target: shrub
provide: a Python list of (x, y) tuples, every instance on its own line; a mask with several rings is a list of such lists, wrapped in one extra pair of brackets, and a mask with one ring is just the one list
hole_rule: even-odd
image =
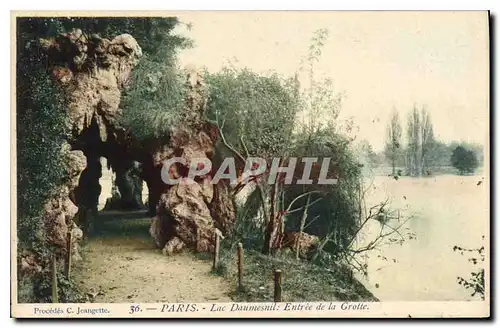
[(228, 143), (244, 154), (245, 150), (240, 141), (240, 137), (244, 140), (250, 155), (264, 157), (285, 155), (289, 146), (295, 122), (295, 116), (299, 109), (295, 87), (291, 80), (284, 79), (275, 74), (268, 76), (262, 76), (248, 69), (238, 69), (227, 67), (214, 74), (205, 73), (205, 80), (209, 88), (209, 100), (207, 106), (207, 116), (209, 120), (216, 122), (223, 132)]
[[(332, 133), (326, 129), (321, 129), (312, 134), (297, 135), (292, 153), (299, 157), (331, 157), (329, 172), (335, 172), (338, 177), (338, 183), (330, 187), (318, 202), (308, 208), (305, 232), (322, 237), (332, 233), (336, 238), (324, 248), (334, 254), (344, 250), (351, 239), (356, 232), (359, 224), (357, 195), (361, 186), (361, 168), (349, 146), (349, 140), (341, 135)], [(318, 190), (318, 185), (290, 185), (285, 187), (285, 202), (289, 203), (292, 199), (305, 192)], [(286, 216), (286, 229), (294, 231), (299, 230), (301, 216), (303, 211), (299, 211)], [(304, 206), (306, 201), (305, 197), (294, 206), (294, 208)]]
[(459, 170), (460, 174), (473, 173), (477, 168), (479, 164), (475, 153), (471, 150), (467, 150), (461, 146), (457, 146), (453, 151), (451, 158), (451, 162), (454, 167)]
[(45, 71), (45, 58), (30, 53), (22, 48), (18, 53), (17, 80), (17, 121), (17, 179), (18, 237), (20, 242), (29, 244), (44, 239), (38, 234), (42, 231), (41, 226), (42, 221), (40, 215), (44, 204), (51, 194), (62, 182), (64, 175), (63, 159), (61, 149), (67, 132), (65, 124), (66, 114), (64, 106), (64, 101), (58, 88), (51, 81)]
[(146, 55), (132, 72), (131, 83), (131, 87), (123, 93), (121, 104), (123, 108), (123, 115), (121, 118), (122, 123), (126, 126), (135, 137), (141, 140), (155, 138), (169, 135), (172, 128), (181, 117), (180, 115), (184, 106), (185, 90), (180, 72), (175, 66), (172, 66), (169, 62), (159, 63), (151, 58), (151, 56)]
[[(465, 248), (455, 245), (452, 250), (459, 252), (463, 256), (465, 252), (470, 256), (467, 261), (475, 266), (476, 266), (476, 270), (471, 272), (469, 277), (466, 278), (458, 276), (457, 279), (458, 284), (468, 290), (472, 291), (471, 297), (479, 296), (481, 300), (485, 300), (485, 286), (484, 275), (485, 271), (483, 267), (481, 267), (485, 260), (485, 250), (484, 246), (476, 249), (471, 249)], [(483, 238), (484, 241), (484, 235)]]

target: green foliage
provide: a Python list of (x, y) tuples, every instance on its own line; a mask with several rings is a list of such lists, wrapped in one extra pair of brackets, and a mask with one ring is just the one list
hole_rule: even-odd
[[(312, 192), (311, 205), (307, 211), (304, 232), (324, 238), (328, 236), (329, 242), (324, 246), (324, 250), (336, 255), (346, 250), (359, 225), (358, 206), (355, 195), (359, 192), (361, 175), (361, 166), (351, 147), (354, 139), (351, 135), (353, 131), (352, 122), (340, 122), (338, 118), (340, 113), (343, 95), (334, 91), (332, 80), (317, 81), (315, 77), (315, 63), (319, 61), (322, 53), (322, 48), (329, 32), (323, 29), (315, 32), (309, 48), (308, 55), (304, 60), (307, 70), (309, 84), (300, 95), (301, 119), (297, 124), (297, 132), (294, 136), (290, 155), (298, 157), (314, 157), (331, 159), (328, 172), (333, 172), (338, 178), (338, 183), (327, 188), (316, 185), (284, 185), (282, 198), (284, 203), (281, 207), (285, 209), (295, 198), (306, 192)], [(300, 223), (303, 213), (303, 209), (286, 215), (285, 230), (299, 231)], [(303, 197), (293, 207), (300, 208), (306, 205), (307, 198)], [(372, 155), (368, 146), (366, 150), (368, 155)]]
[[(209, 100), (207, 106), (207, 119), (215, 123), (223, 133), (222, 144), (217, 145), (218, 151), (221, 156), (235, 156), (226, 146), (231, 147), (244, 156), (255, 156), (268, 159), (272, 157), (285, 157), (289, 155), (293, 147), (293, 132), (295, 125), (296, 114), (300, 108), (300, 99), (295, 82), (291, 79), (285, 79), (275, 74), (268, 76), (263, 76), (246, 69), (225, 68), (221, 71), (214, 74), (205, 73), (205, 80), (209, 88)], [(236, 227), (237, 234), (255, 247), (262, 246), (262, 227), (263, 220), (259, 219), (259, 209), (268, 209), (267, 201), (262, 202), (270, 192), (270, 185), (263, 184), (247, 198), (246, 204), (239, 209)], [(269, 212), (264, 210), (262, 214)]]
[[(228, 144), (237, 149), (241, 154), (245, 155), (245, 144), (250, 156), (268, 157), (327, 157), (331, 158), (329, 172), (335, 172), (340, 180), (337, 185), (328, 187), (309, 185), (286, 185), (279, 187), (276, 207), (277, 212), (284, 211), (295, 198), (306, 192), (314, 192), (311, 202), (316, 202), (310, 209), (306, 219), (306, 232), (323, 237), (331, 233), (335, 235), (325, 249), (334, 253), (339, 252), (346, 247), (358, 227), (357, 204), (354, 195), (358, 192), (361, 173), (360, 165), (356, 160), (350, 146), (353, 139), (347, 136), (352, 127), (343, 127), (337, 120), (339, 114), (342, 96), (334, 91), (331, 79), (320, 82), (314, 80), (314, 65), (321, 55), (321, 49), (327, 34), (323, 29), (315, 34), (305, 62), (310, 83), (307, 89), (301, 91), (297, 73), (294, 79), (283, 79), (276, 75), (268, 77), (261, 76), (247, 69), (226, 68), (216, 74), (206, 74), (206, 80), (210, 90), (210, 97), (208, 105), (208, 118), (216, 123), (221, 129)], [(260, 187), (264, 195), (264, 203), (258, 189), (253, 190), (239, 210), (236, 225), (237, 236), (249, 247), (256, 249), (261, 247), (263, 239), (262, 233), (267, 217), (262, 220), (263, 208), (269, 207), (270, 186), (262, 183)], [(285, 215), (285, 229), (297, 231), (303, 211), (298, 210)], [(304, 197), (295, 203), (291, 210), (302, 207), (308, 198)]]
[[(317, 29), (311, 39), (307, 54), (301, 61), (299, 73), (305, 73), (304, 77), (308, 83), (300, 92), (301, 102), (301, 110), (299, 115), (298, 128), (303, 133), (313, 133), (327, 127), (333, 133), (348, 133), (352, 132), (352, 121), (343, 122), (346, 126), (342, 126), (337, 120), (341, 109), (341, 105), (344, 95), (335, 91), (332, 80), (328, 78), (318, 81), (316, 78), (315, 65), (320, 61), (322, 53), (322, 49), (328, 37), (329, 33), (327, 29)], [(297, 87), (299, 87), (298, 78), (300, 74), (296, 74), (296, 81)]]
[(181, 117), (182, 107), (183, 109), (186, 89), (183, 84), (181, 72), (177, 68), (167, 61), (160, 63), (155, 60), (153, 56), (147, 55), (140, 62), (132, 72), (131, 83), (131, 87), (123, 93), (121, 103), (123, 110), (121, 121), (131, 132), (135, 137), (142, 140), (167, 136), (171, 133), (171, 129)]
[[(483, 164), (483, 146), (478, 144), (462, 142), (458, 142), (454, 141), (450, 143), (445, 143), (441, 141), (436, 141), (433, 149), (430, 154), (429, 159), (429, 164), (435, 172), (439, 168), (445, 168), (451, 165), (451, 159), (453, 152), (456, 148), (460, 146), (465, 149), (469, 150), (476, 154), (477, 161), (479, 166)], [(450, 173), (454, 173), (451, 170)]]
[[(293, 255), (289, 250), (284, 250), (274, 256), (266, 256), (255, 250), (244, 249), (244, 268), (243, 289), (235, 288), (231, 296), (234, 301), (245, 302), (272, 302), (274, 289), (273, 274), (274, 269), (282, 269), (282, 301), (287, 302), (322, 301), (377, 301), (377, 299), (358, 282), (353, 277), (352, 271), (347, 267), (336, 264), (330, 261), (327, 265), (317, 265), (303, 261), (296, 261)], [(214, 273), (228, 278), (232, 281), (237, 281), (237, 275), (236, 244), (226, 242), (221, 245), (219, 266)]]
[(40, 301), (36, 298), (35, 293), (35, 288), (33, 280), (31, 277), (19, 277), (18, 282), (17, 291), (18, 303), (37, 303)]
[[(329, 172), (334, 172), (338, 177), (338, 183), (329, 187), (322, 195), (313, 197), (312, 202), (317, 197), (322, 199), (308, 209), (305, 232), (322, 237), (333, 232), (337, 238), (326, 247), (333, 253), (339, 252), (346, 247), (348, 242), (357, 229), (358, 225), (356, 195), (360, 186), (361, 168), (349, 146), (350, 142), (348, 138), (322, 129), (311, 135), (300, 135), (296, 137), (297, 141), (293, 152), (293, 156), (306, 157), (331, 158)], [(289, 203), (293, 199), (304, 192), (319, 190), (319, 185), (289, 185), (284, 187), (285, 195), (285, 203)], [(299, 211), (286, 216), (286, 229), (297, 232), (302, 211)], [(305, 198), (295, 204), (294, 208), (305, 206)]]
[(420, 175), (429, 175), (429, 158), (431, 154), (435, 147), (435, 143), (433, 125), (431, 119), (430, 114), (425, 107), (421, 109), (421, 133), (420, 131), (421, 139), (420, 162)]
[[(314, 81), (314, 63), (318, 61), (321, 54), (321, 47), (327, 32), (321, 30), (316, 33), (308, 55), (310, 85), (304, 92), (300, 94), (302, 110), (301, 115), (292, 143), (290, 156), (327, 158), (331, 159), (328, 172), (334, 172), (338, 179), (338, 183), (324, 190), (324, 186), (310, 185), (284, 185), (283, 190), (283, 210), (294, 199), (305, 192), (314, 192), (321, 191), (321, 194), (313, 194), (311, 201), (315, 203), (308, 208), (304, 232), (324, 238), (328, 235), (331, 241), (325, 246), (325, 250), (334, 254), (341, 252), (347, 247), (349, 241), (357, 230), (359, 220), (356, 209), (358, 205), (354, 196), (358, 191), (361, 174), (361, 166), (351, 147), (354, 139), (349, 136), (352, 131), (352, 126), (348, 121), (345, 127), (337, 120), (340, 112), (342, 95), (335, 92), (331, 81), (327, 80), (320, 82)], [(286, 215), (285, 230), (299, 231), (300, 221), (304, 210), (300, 210)], [(293, 206), (298, 209), (306, 204), (308, 198), (304, 197)], [(373, 155), (369, 147), (365, 149), (368, 155)]]
[(239, 139), (242, 137), (251, 156), (269, 157), (286, 155), (289, 147), (294, 125), (295, 116), (298, 110), (299, 102), (294, 84), (291, 79), (284, 79), (275, 74), (268, 76), (262, 76), (247, 69), (225, 68), (220, 72), (213, 74), (205, 73), (205, 80), (209, 88), (209, 98), (207, 112), (208, 119), (217, 123), (222, 130), (228, 143), (244, 155), (244, 148)]
[(261, 206), (261, 200), (258, 189), (254, 188), (247, 196), (243, 204), (239, 205), (236, 210), (236, 214), (234, 234), (234, 238), (242, 241), (244, 248), (257, 249), (262, 247), (264, 240), (262, 220), (258, 219)]
[(121, 106), (123, 110), (121, 121), (131, 132), (135, 137), (141, 140), (164, 137), (170, 135), (172, 127), (180, 120), (186, 92), (183, 72), (177, 67), (176, 58), (178, 50), (191, 46), (191, 41), (173, 34), (173, 29), (179, 22), (176, 18), (156, 19), (147, 19), (141, 18), (137, 24), (143, 26), (132, 34), (138, 41), (143, 50), (144, 55), (132, 73), (130, 85), (122, 95)]
[[(52, 296), (51, 271), (43, 271), (40, 275), (31, 277), (29, 279), (23, 278), (20, 279), (18, 287), (18, 299), (20, 303), (52, 303)], [(57, 275), (58, 294), (60, 303), (83, 303), (88, 302), (88, 298), (84, 294), (79, 288), (76, 283), (68, 279), (59, 271)]]
[(303, 100), (301, 114), (300, 112), (301, 119), (299, 122), (299, 129), (304, 133), (313, 133), (325, 128), (331, 130), (332, 133), (337, 133), (350, 132), (352, 129), (351, 123), (347, 122), (347, 126), (341, 126), (337, 120), (340, 112), (343, 95), (336, 92), (333, 86), (333, 81), (330, 79), (325, 79), (322, 81), (312, 81), (309, 87), (302, 92), (301, 96)]
[[(60, 151), (67, 134), (64, 100), (58, 87), (52, 83), (46, 70), (46, 62), (47, 58), (36, 51), (35, 40), (57, 32), (56, 26), (48, 19), (20, 19), (17, 22), (16, 110), (17, 183), (16, 187), (17, 203), (17, 233), (19, 255), (22, 249), (29, 249), (42, 261), (49, 258), (49, 252), (44, 235), (42, 211), (44, 205), (62, 183), (65, 175), (64, 160), (64, 153)], [(18, 275), (19, 302), (40, 302), (42, 298), (38, 292), (37, 287), (43, 283), (45, 275), (27, 276)]]
[(450, 159), (452, 152), (455, 147), (451, 148), (451, 145), (438, 140), (434, 144), (433, 148), (430, 153), (428, 162), (430, 167), (432, 167), (434, 172), (436, 167), (442, 167), (450, 165)]
[(473, 173), (477, 169), (478, 165), (478, 161), (476, 155), (472, 150), (468, 150), (461, 146), (457, 146), (453, 151), (450, 159), (452, 164), (455, 168), (459, 170), (460, 174)]
[[(32, 246), (33, 242), (42, 241), (44, 236), (39, 235), (42, 222), (40, 215), (44, 204), (51, 194), (63, 181), (64, 171), (61, 147), (66, 135), (64, 100), (59, 89), (51, 82), (45, 69), (45, 57), (28, 51), (24, 48), (18, 48), (17, 59), (16, 99), (17, 103), (17, 177), (18, 237), (20, 242)], [(29, 26), (19, 25), (18, 44), (27, 44), (26, 36), (31, 36)]]
[(407, 158), (406, 162), (408, 175), (413, 176), (418, 176), (420, 173), (420, 156), (421, 146), (420, 115), (418, 110), (415, 106), (412, 111), (408, 114), (407, 131), (407, 152), (406, 156)]
[(458, 162), (460, 174), (468, 173), (472, 173), (477, 167), (483, 163), (483, 146), (479, 144), (453, 141), (448, 143), (435, 139), (433, 127), (429, 111), (424, 107), (419, 110), (416, 106), (408, 113), (406, 133), (406, 146), (403, 146), (400, 139), (400, 126), (398, 115), (394, 111), (388, 124), (388, 135), (384, 152), (386, 163), (392, 166), (392, 175), (398, 176), (396, 169), (401, 167), (406, 166), (406, 174), (412, 176), (417, 176), (435, 174), (447, 174), (449, 172), (450, 160), (455, 149), (460, 146), (465, 149), (468, 149), (474, 153), (477, 160), (474, 160), (472, 155), (463, 153), (458, 157), (465, 156), (472, 164), (471, 171)]
[[(449, 174), (457, 174), (457, 169), (452, 166), (450, 159), (453, 153), (453, 150), (459, 146), (470, 150), (475, 153), (479, 167), (483, 165), (484, 157), (484, 147), (479, 144), (454, 141), (447, 143), (436, 139), (429, 148), (426, 163), (427, 169), (432, 175)], [(386, 165), (392, 164), (388, 161), (384, 161), (375, 172), (382, 175), (390, 174), (390, 170)], [(396, 168), (402, 172), (406, 164), (405, 159), (401, 157), (400, 159), (396, 161)], [(407, 153), (407, 148), (405, 146), (401, 151)]]
[[(216, 74), (206, 74), (205, 80), (209, 86), (210, 96), (208, 107), (208, 118), (216, 122), (221, 129), (228, 143), (244, 155), (245, 149), (240, 140), (242, 138), (250, 156), (268, 157), (276, 156), (283, 157), (291, 156), (300, 157), (331, 157), (330, 172), (335, 172), (341, 179), (340, 183), (329, 190), (321, 201), (312, 206), (307, 221), (307, 227), (305, 231), (322, 237), (333, 230), (337, 230), (335, 242), (329, 243), (326, 249), (336, 253), (348, 243), (357, 229), (356, 205), (353, 195), (357, 190), (361, 169), (350, 148), (351, 139), (340, 134), (335, 123), (339, 111), (340, 97), (332, 91), (332, 83), (314, 83), (310, 92), (301, 93), (295, 79), (283, 79), (276, 75), (268, 77), (259, 75), (246, 69), (226, 68)], [(261, 247), (263, 241), (262, 230), (262, 220), (257, 219), (262, 202), (257, 188), (247, 198), (245, 204), (238, 209), (238, 216), (236, 224), (236, 234), (244, 241), (246, 246), (255, 249)], [(303, 193), (316, 190), (318, 186), (285, 185), (280, 193), (278, 208), (283, 211), (293, 199)], [(297, 230), (302, 212), (298, 211), (286, 216), (286, 230)], [(304, 110), (316, 120), (307, 120), (297, 128), (296, 119), (298, 112)], [(320, 114), (330, 118), (324, 122), (316, 121)], [(265, 195), (269, 194), (269, 186), (262, 185)], [(304, 198), (295, 205), (301, 207), (307, 198)]]
[(152, 55), (161, 54), (157, 60), (161, 61), (174, 58), (177, 49), (187, 47), (193, 43), (189, 40), (180, 36), (174, 35), (170, 32), (181, 22), (175, 17), (26, 17), (17, 19), (17, 23), (19, 34), (24, 41), (32, 42), (38, 38), (52, 36), (78, 28), (88, 34), (97, 34), (105, 38), (111, 39), (121, 34), (129, 34), (133, 36), (139, 44), (144, 52)]
[[(459, 285), (463, 286), (465, 289), (472, 290), (471, 296), (473, 297), (477, 295), (484, 301), (485, 295), (484, 268), (481, 267), (476, 270), (470, 273), (470, 278), (457, 277), (457, 281)], [(481, 247), (476, 249), (469, 249), (458, 246), (454, 246), (453, 250), (461, 253), (462, 256), (464, 253), (471, 254), (472, 258), (471, 256), (467, 260), (475, 266), (482, 264), (485, 260), (485, 248)], [(473, 254), (477, 254), (477, 257)]]
[(430, 115), (426, 108), (424, 107), (419, 111), (415, 105), (413, 109), (408, 115), (407, 132), (408, 143), (406, 151), (406, 163), (408, 175), (415, 176), (427, 175), (430, 173), (429, 168), (429, 164), (435, 150), (435, 143), (433, 127)]

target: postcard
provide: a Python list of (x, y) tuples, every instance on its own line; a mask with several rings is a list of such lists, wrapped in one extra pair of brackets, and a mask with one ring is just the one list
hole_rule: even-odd
[(490, 317), (490, 15), (488, 11), (282, 11), (20, 12), (12, 12), (12, 87), (11, 132), (15, 141), (11, 147), (11, 245), (11, 316), (17, 318), (301, 318), (486, 318)]

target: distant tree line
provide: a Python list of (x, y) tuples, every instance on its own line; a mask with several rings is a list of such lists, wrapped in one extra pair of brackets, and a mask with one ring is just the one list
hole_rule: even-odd
[(415, 105), (407, 115), (406, 130), (402, 125), (399, 112), (394, 108), (388, 123), (385, 146), (382, 153), (376, 153), (365, 139), (358, 143), (358, 152), (364, 160), (365, 164), (372, 168), (389, 165), (391, 168), (391, 175), (396, 176), (406, 175), (411, 176), (423, 176), (446, 172), (457, 172), (461, 174), (470, 174), (483, 164), (484, 158), (483, 145), (459, 141), (445, 142), (436, 139), (430, 113), (424, 105), (420, 109)]

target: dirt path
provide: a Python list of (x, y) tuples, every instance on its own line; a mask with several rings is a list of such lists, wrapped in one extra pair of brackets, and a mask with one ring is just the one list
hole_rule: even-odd
[(99, 218), (95, 228), (96, 233), (90, 237), (84, 248), (84, 259), (75, 266), (73, 277), (85, 292), (94, 295), (93, 302), (124, 302), (128, 303), (143, 302), (153, 303), (158, 302), (231, 302), (228, 294), (230, 287), (222, 278), (210, 275), (211, 263), (203, 261), (190, 254), (182, 254), (170, 257), (164, 256), (161, 251), (155, 248), (148, 236), (149, 218), (145, 217), (143, 212), (122, 213), (116, 212), (103, 212)]

